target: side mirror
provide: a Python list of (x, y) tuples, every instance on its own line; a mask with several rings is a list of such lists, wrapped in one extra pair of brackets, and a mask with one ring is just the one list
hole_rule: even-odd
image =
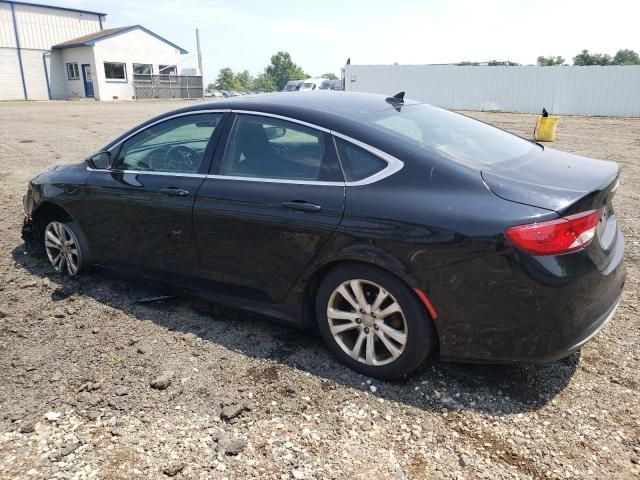
[(111, 159), (110, 153), (106, 151), (97, 154), (87, 160), (87, 162), (91, 168), (96, 169), (107, 169), (110, 167)]
[(264, 129), (268, 140), (272, 140), (283, 137), (286, 133), (286, 128), (282, 127), (268, 127)]

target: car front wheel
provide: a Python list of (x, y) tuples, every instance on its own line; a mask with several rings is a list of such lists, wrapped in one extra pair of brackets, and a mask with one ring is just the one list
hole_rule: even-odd
[(369, 376), (387, 380), (399, 378), (410, 373), (418, 367), (433, 350), (436, 336), (434, 327), (423, 306), (404, 282), (391, 274), (377, 268), (364, 265), (344, 264), (331, 271), (320, 285), (316, 302), (316, 314), (320, 331), (326, 343), (341, 360), (355, 370)]
[(71, 221), (66, 222), (54, 220), (47, 223), (44, 232), (44, 248), (48, 259), (53, 268), (57, 271), (71, 276), (75, 276), (83, 269), (87, 262), (88, 252), (82, 233), (76, 223)]

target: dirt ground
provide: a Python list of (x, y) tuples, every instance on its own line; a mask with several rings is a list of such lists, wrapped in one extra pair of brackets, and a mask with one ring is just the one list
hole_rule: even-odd
[[(614, 203), (625, 238), (628, 275), (625, 294), (614, 320), (578, 354), (549, 365), (508, 367), (455, 365), (431, 359), (415, 374), (400, 383), (372, 382), (340, 365), (313, 333), (303, 333), (256, 316), (187, 297), (144, 305), (131, 302), (127, 284), (92, 272), (72, 281), (53, 273), (44, 259), (26, 254), (20, 236), (23, 195), (30, 177), (55, 164), (77, 162), (122, 131), (155, 114), (184, 104), (162, 102), (134, 103), (53, 102), (47, 103), (0, 103), (0, 478), (101, 478), (105, 479), (196, 478), (398, 479), (543, 478), (621, 479), (640, 478), (640, 222), (640, 119), (561, 117), (555, 148), (619, 162), (623, 177)], [(535, 121), (534, 115), (471, 113), (481, 119), (530, 137)]]

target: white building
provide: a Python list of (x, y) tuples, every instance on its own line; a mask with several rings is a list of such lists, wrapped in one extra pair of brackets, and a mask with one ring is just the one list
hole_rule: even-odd
[[(179, 71), (183, 56), (187, 51), (139, 25), (105, 30), (106, 14), (88, 11), (7, 0), (0, 0), (0, 100), (27, 99), (33, 100), (62, 99), (78, 97), (92, 97), (99, 100), (130, 99), (135, 96), (133, 81), (135, 75), (139, 84), (152, 79), (151, 75), (166, 74), (176, 75)], [(169, 83), (161, 78), (160, 83)]]
[(100, 100), (130, 100), (135, 98), (134, 85), (134, 75), (142, 83), (153, 75), (165, 75), (168, 82), (170, 75), (177, 75), (181, 57), (188, 52), (139, 25), (108, 29), (52, 46), (50, 57), (50, 78), (51, 98), (56, 99), (79, 97), (93, 97)]

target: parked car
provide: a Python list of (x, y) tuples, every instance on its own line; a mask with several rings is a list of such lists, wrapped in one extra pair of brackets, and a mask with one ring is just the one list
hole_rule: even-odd
[(324, 79), (321, 83), (319, 89), (320, 90), (343, 90), (342, 85), (342, 81), (340, 80), (334, 80)]
[(283, 90), (284, 92), (299, 91), (301, 86), (305, 82), (302, 80), (290, 80), (292, 81), (288, 81)]
[(320, 89), (320, 86), (325, 79), (319, 78), (311, 78), (304, 80), (302, 84), (299, 89), (301, 91), (315, 91)]
[(565, 153), (531, 142), (465, 116), (402, 98), (349, 92), (301, 93), (297, 95), (273, 94), (196, 104), (155, 117), (128, 131), (82, 162), (53, 168), (31, 179), (26, 193), (23, 238), (42, 246), (54, 271), (73, 276), (94, 265), (168, 284), (177, 289), (273, 317), (298, 327), (317, 327), (330, 349), (351, 368), (374, 377), (392, 380), (414, 371), (436, 348), (444, 360), (499, 363), (552, 361), (572, 353), (594, 336), (614, 314), (624, 285), (623, 240), (613, 206), (619, 172), (618, 164)]

